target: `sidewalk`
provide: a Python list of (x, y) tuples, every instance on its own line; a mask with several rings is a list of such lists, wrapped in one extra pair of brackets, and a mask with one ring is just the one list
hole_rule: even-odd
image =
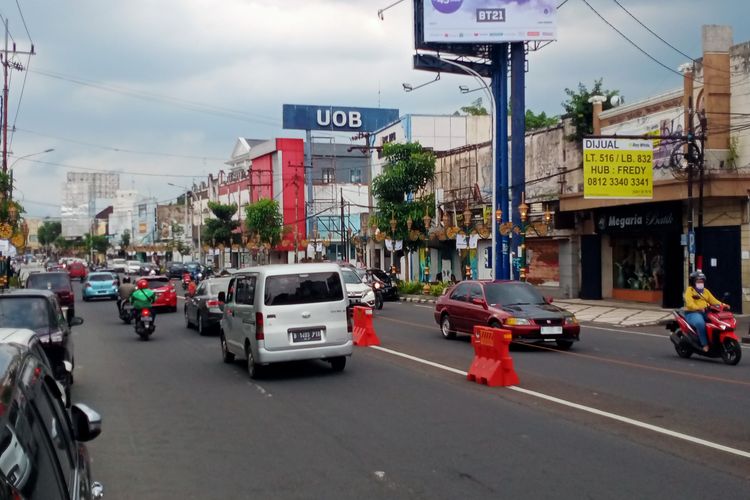
[[(664, 309), (654, 305), (621, 301), (609, 301), (605, 300), (597, 301), (577, 299), (554, 299), (555, 304), (575, 314), (578, 319), (582, 321), (632, 327), (639, 326), (658, 325), (670, 318), (672, 314), (672, 309)], [(403, 295), (398, 299), (407, 302), (434, 304), (436, 297), (416, 295)]]

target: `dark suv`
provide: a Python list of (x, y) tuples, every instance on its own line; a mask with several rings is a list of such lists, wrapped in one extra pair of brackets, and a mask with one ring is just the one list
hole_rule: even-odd
[(64, 406), (60, 389), (50, 372), (47, 362), (37, 353), (20, 343), (0, 343), (0, 409), (0, 498), (33, 500), (46, 499), (94, 500), (102, 497), (102, 485), (92, 482), (88, 452), (83, 442), (93, 439), (101, 432), (101, 417), (85, 405), (76, 403), (68, 412)]
[(84, 320), (75, 317), (68, 321), (59, 304), (57, 296), (49, 290), (40, 290), (22, 289), (0, 294), (0, 328), (18, 328), (29, 329), (37, 334), (51, 365), (54, 376), (63, 386), (68, 396), (73, 382), (74, 354), (73, 345), (70, 326), (81, 325)]
[(51, 290), (58, 296), (61, 307), (66, 314), (66, 317), (70, 322), (75, 315), (75, 297), (72, 286), (71, 280), (67, 272), (42, 272), (29, 274), (25, 284), (25, 288), (32, 289)]

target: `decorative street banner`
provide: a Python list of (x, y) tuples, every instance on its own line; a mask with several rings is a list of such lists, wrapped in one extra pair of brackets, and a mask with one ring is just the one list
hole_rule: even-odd
[(283, 104), (283, 129), (312, 130), (322, 130), (344, 132), (372, 132), (392, 123), (399, 119), (399, 109), (350, 107), (323, 105), (305, 105)]
[(630, 199), (651, 199), (653, 195), (653, 141), (647, 140), (613, 139), (584, 139), (584, 198), (588, 199), (607, 198)]
[(424, 42), (463, 43), (496, 43), (534, 40), (541, 41), (555, 40), (557, 35), (555, 0), (424, 0)]

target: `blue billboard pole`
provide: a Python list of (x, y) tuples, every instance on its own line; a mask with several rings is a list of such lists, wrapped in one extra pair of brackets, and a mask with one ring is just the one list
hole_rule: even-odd
[[(522, 202), (522, 194), (525, 190), (525, 46), (523, 42), (513, 42), (511, 46), (511, 109), (512, 113), (511, 122), (511, 160), (512, 220), (515, 227), (521, 227), (519, 206)], [(518, 247), (520, 243), (519, 238), (514, 238), (513, 247), (516, 258), (520, 257)], [(519, 269), (514, 265), (514, 279), (519, 279)], [(517, 261), (523, 266), (521, 258)]]
[[(494, 202), (495, 210), (502, 210), (502, 223), (509, 221), (508, 184), (509, 175), (508, 160), (508, 91), (507, 87), (508, 69), (508, 43), (502, 43), (493, 46), (492, 55), (492, 90), (494, 95), (496, 124), (495, 129), (495, 184), (494, 188), (495, 198)], [(495, 219), (495, 238), (493, 251), (494, 259), (494, 279), (510, 279), (510, 267), (508, 237), (500, 234), (498, 225)]]

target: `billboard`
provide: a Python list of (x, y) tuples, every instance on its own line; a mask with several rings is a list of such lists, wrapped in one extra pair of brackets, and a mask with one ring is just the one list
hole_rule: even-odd
[(303, 105), (283, 104), (283, 129), (312, 130), (324, 130), (338, 132), (372, 132), (398, 120), (399, 116), (399, 109), (368, 108), (320, 105)]
[(653, 160), (654, 154), (653, 141), (640, 139), (636, 140), (624, 139), (584, 139), (583, 149), (584, 155), (584, 199), (604, 198), (619, 199), (651, 199), (653, 195)]
[(555, 2), (548, 0), (423, 0), (423, 42), (481, 44), (526, 41), (550, 41), (557, 39), (556, 10)]

